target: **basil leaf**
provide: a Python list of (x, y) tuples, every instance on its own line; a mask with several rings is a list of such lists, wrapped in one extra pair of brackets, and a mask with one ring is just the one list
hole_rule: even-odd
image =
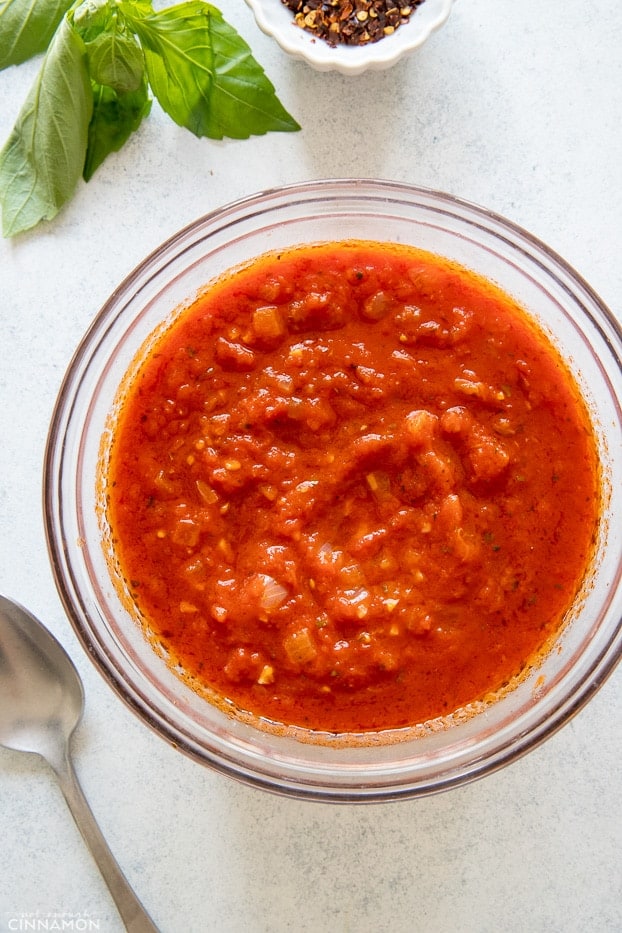
[(30, 228), (43, 219), (51, 219), (71, 196), (82, 173), (86, 153), (88, 128), (92, 110), (92, 91), (86, 63), (84, 44), (66, 17), (56, 33), (44, 59), (38, 76), (28, 95), (14, 127), (0, 155), (0, 201), (2, 205), (3, 234), (8, 237)]
[(212, 5), (201, 0), (191, 0), (149, 15), (138, 15), (134, 4), (119, 2), (119, 9), (141, 41), (151, 88), (162, 107), (176, 123), (189, 129), (196, 135), (219, 139), (226, 137), (244, 139), (254, 134), (260, 135), (270, 131), (292, 131), (301, 128), (282, 106), (263, 70), (253, 57), (247, 44)]
[(7, 0), (0, 0), (0, 69), (23, 62), (47, 49), (54, 33), (65, 13), (73, 0)]
[(70, 18), (74, 26), (85, 43), (90, 42), (110, 28), (115, 16), (114, 0), (83, 0), (70, 14)]
[(111, 87), (120, 94), (137, 90), (141, 84), (144, 72), (144, 57), (141, 49), (133, 37), (121, 35), (118, 31), (102, 33), (87, 45), (90, 78), (97, 84)]
[(136, 90), (119, 95), (113, 88), (99, 85), (93, 85), (94, 106), (88, 133), (88, 147), (82, 177), (88, 182), (96, 170), (110, 153), (119, 150), (148, 114), (151, 106), (146, 79), (143, 79), (140, 87)]

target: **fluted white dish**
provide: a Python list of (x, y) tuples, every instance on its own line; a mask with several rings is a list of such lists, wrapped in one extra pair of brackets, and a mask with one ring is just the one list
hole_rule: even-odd
[(421, 46), (448, 18), (455, 0), (426, 0), (414, 10), (408, 22), (396, 29), (394, 33), (375, 42), (360, 46), (340, 44), (333, 47), (310, 31), (300, 27), (295, 23), (293, 13), (279, 0), (246, 0), (254, 15), (259, 28), (274, 39), (285, 52), (305, 62), (319, 71), (334, 71), (353, 76), (358, 75), (368, 70), (381, 70), (391, 67), (408, 54)]

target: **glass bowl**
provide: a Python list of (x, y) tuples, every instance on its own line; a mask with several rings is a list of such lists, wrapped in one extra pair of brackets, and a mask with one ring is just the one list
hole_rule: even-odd
[[(68, 368), (54, 412), (47, 445), (44, 474), (45, 520), (49, 551), (59, 593), (83, 647), (110, 685), (137, 715), (166, 740), (200, 762), (250, 784), (276, 792), (311, 799), (358, 802), (419, 796), (457, 786), (505, 766), (549, 737), (583, 706), (618, 662), (622, 647), (622, 334), (618, 322), (580, 276), (545, 245), (501, 217), (446, 194), (391, 182), (359, 180), (327, 180), (267, 191), (218, 209), (175, 235), (142, 262), (115, 291), (95, 318)], [(559, 348), (583, 393), (592, 419), (602, 466), (604, 494), (595, 555), (583, 587), (555, 644), (538, 667), (496, 702), (446, 728), (430, 726), (353, 737), (261, 729), (250, 721), (230, 716), (188, 687), (153, 649), (116, 592), (102, 540), (100, 488), (97, 477), (119, 386), (134, 356), (150, 334), (210, 280), (260, 254), (298, 244), (341, 239), (370, 239), (410, 244), (452, 259), (497, 283), (531, 314)]]
[(348, 76), (355, 76), (367, 71), (375, 71), (387, 69), (424, 44), (448, 19), (454, 0), (426, 0), (413, 11), (408, 22), (398, 27), (392, 35), (385, 36), (377, 42), (360, 45), (349, 45), (339, 44), (333, 47), (310, 31), (297, 25), (294, 20), (294, 14), (279, 0), (246, 0), (260, 29), (267, 35), (273, 38), (284, 51), (319, 71), (335, 71)]

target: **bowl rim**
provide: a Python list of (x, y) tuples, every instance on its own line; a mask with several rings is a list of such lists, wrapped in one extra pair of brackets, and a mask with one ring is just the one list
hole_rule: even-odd
[(385, 36), (379, 41), (361, 46), (339, 44), (333, 47), (324, 40), (314, 36), (311, 32), (296, 25), (291, 11), (279, 0), (246, 0), (261, 31), (276, 41), (280, 48), (288, 54), (320, 71), (334, 71), (347, 76), (357, 76), (368, 70), (385, 70), (421, 46), (447, 21), (455, 0), (426, 0), (414, 10), (408, 23), (401, 26), (390, 36)]
[(569, 695), (562, 695), (553, 710), (544, 711), (518, 739), (513, 735), (491, 755), (481, 757), (459, 772), (447, 774), (443, 780), (428, 784), (405, 781), (390, 788), (370, 786), (364, 791), (350, 786), (330, 788), (307, 779), (303, 787), (294, 778), (276, 785), (274, 776), (225, 757), (211, 758), (194, 738), (155, 713), (147, 697), (139, 690), (128, 693), (127, 679), (119, 678), (118, 667), (102, 645), (94, 644), (88, 621), (88, 612), (70, 568), (69, 545), (58, 536), (58, 511), (62, 507), (59, 468), (65, 441), (63, 429), (73, 414), (72, 389), (83, 368), (89, 365), (88, 355), (91, 343), (106, 326), (120, 296), (132, 292), (137, 277), (157, 273), (159, 261), (171, 251), (176, 259), (189, 235), (212, 228), (220, 230), (238, 216), (253, 217), (258, 211), (264, 212), (275, 204), (300, 200), (306, 203), (323, 202), (332, 194), (388, 204), (392, 199), (417, 198), (432, 204), (435, 211), (451, 215), (466, 211), (475, 225), (516, 242), (568, 276), (596, 307), (603, 320), (595, 326), (608, 325), (618, 344), (617, 366), (622, 370), (619, 351), (622, 346), (622, 325), (582, 276), (545, 243), (501, 215), (450, 194), (420, 186), (377, 179), (322, 179), (267, 189), (231, 202), (211, 211), (179, 230), (143, 259), (112, 292), (81, 339), (63, 377), (51, 419), (45, 450), (43, 477), (43, 501), (45, 534), (52, 570), (59, 595), (76, 634), (89, 658), (116, 693), (150, 728), (192, 758), (251, 785), (293, 796), (337, 802), (370, 802), (427, 795), (469, 782), (500, 769), (547, 740), (575, 715), (609, 677), (622, 656), (622, 617), (618, 616), (616, 632), (583, 672), (580, 683)]

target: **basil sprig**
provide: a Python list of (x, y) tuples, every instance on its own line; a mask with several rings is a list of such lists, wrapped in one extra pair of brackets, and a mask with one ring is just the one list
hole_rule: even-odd
[(223, 18), (218, 9), (203, 0), (190, 0), (157, 12), (147, 0), (80, 0), (72, 4), (64, 0), (0, 0), (0, 68), (19, 63), (45, 50), (42, 66), (0, 156), (0, 197), (3, 235), (9, 237), (53, 218), (73, 194), (81, 176), (87, 181), (110, 153), (119, 150), (152, 109), (150, 91), (173, 120), (199, 137), (243, 139), (271, 131), (294, 131), (300, 128), (276, 97), (275, 90), (243, 39)]

